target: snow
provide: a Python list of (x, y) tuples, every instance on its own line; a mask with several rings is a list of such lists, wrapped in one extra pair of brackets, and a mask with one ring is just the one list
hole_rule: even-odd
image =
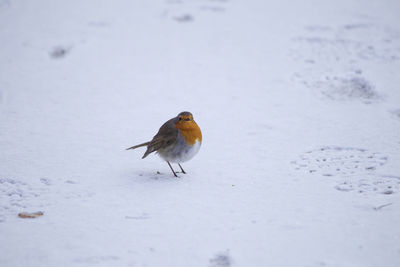
[[(218, 267), (241, 266), (400, 266), (400, 74), (400, 2), (396, 0), (277, 1), (249, 0), (56, 1), (52, 0), (22, 1), (0, 0), (0, 266), (209, 266)], [(203, 133), (203, 141), (199, 154), (182, 166), (188, 174), (175, 178), (166, 163), (153, 154), (142, 161), (143, 150), (125, 151), (127, 147), (150, 140), (165, 121), (186, 110), (192, 112)], [(20, 219), (17, 213), (42, 211), (44, 215), (34, 219)]]

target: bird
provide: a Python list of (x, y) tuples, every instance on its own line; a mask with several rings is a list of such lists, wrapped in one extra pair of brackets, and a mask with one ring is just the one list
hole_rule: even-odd
[(155, 152), (163, 159), (167, 162), (175, 177), (178, 177), (170, 163), (177, 163), (180, 168), (182, 173), (186, 174), (180, 163), (185, 162), (191, 159), (199, 152), (202, 142), (202, 133), (200, 128), (194, 120), (192, 113), (185, 111), (180, 113), (175, 117), (165, 122), (160, 128), (157, 134), (153, 137), (151, 141), (147, 142), (127, 148), (127, 150), (135, 149), (141, 147), (148, 146), (142, 158), (142, 159), (146, 158), (150, 153)]

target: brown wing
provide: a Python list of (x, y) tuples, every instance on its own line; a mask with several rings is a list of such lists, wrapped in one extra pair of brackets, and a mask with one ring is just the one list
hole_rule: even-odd
[(173, 118), (168, 121), (161, 126), (158, 132), (153, 138), (147, 146), (147, 149), (142, 158), (146, 157), (151, 153), (158, 150), (166, 147), (175, 142), (177, 137), (178, 131), (175, 127), (175, 125), (177, 118)]

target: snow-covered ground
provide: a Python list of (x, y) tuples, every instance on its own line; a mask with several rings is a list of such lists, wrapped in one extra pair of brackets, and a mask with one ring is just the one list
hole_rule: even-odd
[[(38, 0), (32, 1), (0, 0), (0, 266), (167, 266), (180, 267), (349, 266), (400, 266), (400, 0), (275, 1), (259, 0), (150, 0), (78, 1)], [(203, 133), (203, 144), (199, 154), (183, 166), (189, 174), (174, 178), (167, 164), (154, 155), (142, 160), (144, 150), (126, 151), (127, 147), (150, 140), (164, 122), (185, 110), (192, 112)], [(20, 219), (17, 213), (42, 211), (44, 215), (35, 219)]]

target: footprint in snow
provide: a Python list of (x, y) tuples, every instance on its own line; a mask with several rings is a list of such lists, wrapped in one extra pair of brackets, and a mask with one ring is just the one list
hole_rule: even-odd
[(48, 207), (56, 204), (55, 202), (59, 200), (64, 201), (64, 199), (86, 198), (92, 195), (89, 191), (83, 188), (76, 188), (77, 184), (71, 180), (67, 180), (43, 178), (32, 180), (29, 183), (21, 181), (17, 179), (5, 178), (0, 178), (0, 222), (6, 220), (9, 216), (13, 217), (22, 212), (28, 212), (32, 210), (44, 210)]
[(390, 195), (400, 191), (400, 177), (396, 176), (384, 175), (375, 174), (377, 169), (386, 164), (388, 157), (377, 152), (372, 152), (365, 149), (348, 147), (333, 147), (324, 147), (309, 151), (301, 155), (299, 159), (291, 162), (294, 166), (296, 170), (303, 171), (311, 175), (319, 175), (326, 178), (333, 179), (336, 183), (335, 189), (344, 192), (354, 192), (364, 194), (379, 194)]
[[(318, 97), (338, 101), (357, 100), (367, 104), (373, 103), (383, 99), (379, 92), (379, 88), (375, 88), (373, 81), (368, 77), (362, 77), (362, 72), (359, 67), (365, 64), (365, 62), (377, 62), (386, 64), (400, 61), (400, 31), (392, 27), (377, 24), (375, 21), (361, 21), (356, 23), (346, 23), (342, 25), (331, 26), (323, 25), (309, 25), (305, 27), (303, 33), (292, 39), (292, 48), (290, 52), (291, 57), (296, 61), (303, 62), (303, 69), (298, 71), (294, 76), (296, 82), (301, 82), (316, 93)], [(343, 72), (343, 70), (352, 74), (344, 75), (331, 75), (332, 72)]]
[(387, 162), (388, 157), (377, 152), (371, 152), (365, 149), (349, 147), (326, 146), (313, 150), (307, 152), (301, 155), (298, 160), (291, 162), (297, 170), (302, 170), (311, 173), (318, 173), (324, 176), (353, 175), (356, 174), (368, 174), (382, 166)]
[(310, 83), (305, 83), (319, 98), (326, 99), (336, 101), (360, 101), (366, 104), (371, 104), (383, 99), (383, 97), (375, 90), (375, 86), (371, 82), (359, 75), (350, 75), (342, 77), (338, 76), (325, 76), (325, 78), (320, 80), (314, 81)]
[(232, 264), (232, 260), (229, 254), (229, 251), (225, 252), (219, 253), (217, 253), (214, 257), (210, 259), (209, 263), (210, 263), (209, 267), (230, 267)]
[(349, 177), (342, 181), (338, 181), (338, 183), (335, 187), (335, 189), (345, 192), (353, 192), (361, 194), (378, 194), (391, 195), (399, 192), (400, 188), (400, 176), (374, 175), (367, 175), (360, 177)]

